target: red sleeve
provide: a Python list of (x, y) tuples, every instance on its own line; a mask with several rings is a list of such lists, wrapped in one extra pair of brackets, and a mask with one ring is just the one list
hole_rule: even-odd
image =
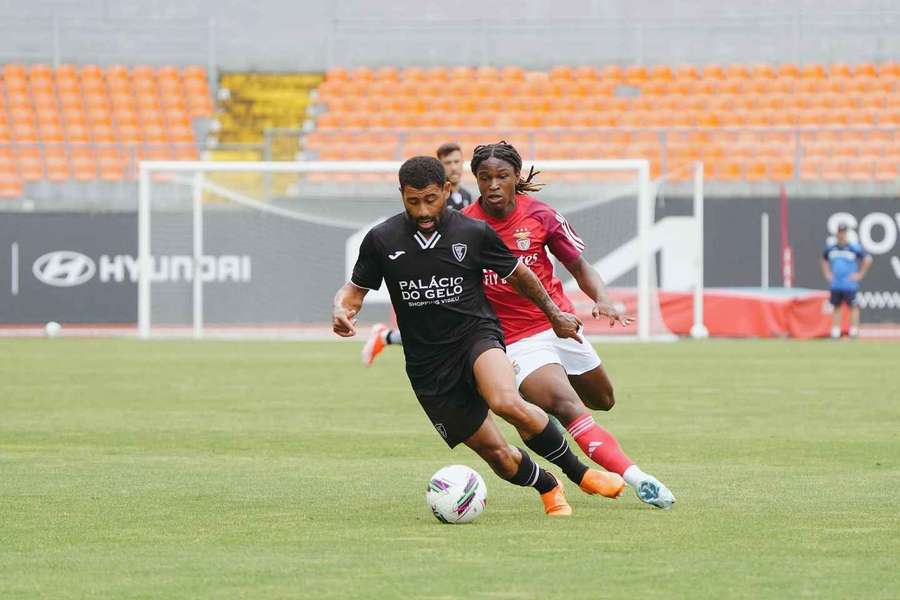
[(550, 208), (545, 213), (542, 220), (547, 231), (546, 244), (552, 254), (564, 264), (570, 263), (579, 258), (585, 249), (584, 243), (564, 217)]

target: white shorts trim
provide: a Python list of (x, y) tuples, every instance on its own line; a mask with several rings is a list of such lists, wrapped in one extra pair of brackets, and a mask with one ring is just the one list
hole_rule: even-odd
[(534, 371), (547, 364), (560, 364), (568, 375), (579, 375), (593, 369), (602, 364), (601, 360), (592, 345), (586, 341), (581, 343), (569, 338), (558, 338), (551, 328), (513, 343), (508, 346), (506, 350), (507, 355), (513, 365), (517, 388)]

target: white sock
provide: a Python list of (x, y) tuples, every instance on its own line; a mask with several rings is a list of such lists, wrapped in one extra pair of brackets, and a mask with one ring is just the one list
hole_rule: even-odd
[(833, 338), (837, 338), (841, 337), (841, 331), (839, 327), (832, 327), (831, 332), (831, 337)]
[(629, 466), (623, 474), (623, 478), (629, 486), (636, 488), (640, 482), (650, 477), (649, 475), (645, 473), (636, 465)]
[(849, 336), (852, 337), (857, 337), (859, 333), (857, 327), (850, 327), (849, 330)]
[(384, 332), (384, 341), (388, 344), (402, 344), (401, 335), (399, 330), (391, 329)]

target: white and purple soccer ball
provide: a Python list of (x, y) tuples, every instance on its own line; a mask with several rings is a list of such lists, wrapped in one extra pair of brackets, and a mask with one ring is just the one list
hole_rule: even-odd
[(482, 513), (485, 507), (487, 496), (486, 486), (481, 476), (475, 470), (463, 465), (452, 465), (441, 468), (430, 479), (426, 493), (426, 502), (435, 517), (443, 523), (454, 524), (461, 524), (471, 522)]

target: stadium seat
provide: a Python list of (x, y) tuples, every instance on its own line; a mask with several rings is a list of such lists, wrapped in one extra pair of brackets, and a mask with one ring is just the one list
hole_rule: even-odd
[[(53, 181), (63, 181), (71, 174), (76, 179), (86, 181), (98, 176), (93, 159), (83, 151), (86, 144), (96, 143), (107, 144), (116, 142), (123, 137), (130, 142), (139, 140), (137, 125), (171, 127), (183, 142), (188, 142), (187, 133), (191, 132), (188, 110), (195, 114), (211, 114), (211, 101), (207, 92), (205, 69), (187, 66), (182, 72), (172, 66), (153, 67), (137, 66), (130, 70), (118, 64), (103, 68), (96, 65), (75, 66), (64, 64), (54, 69), (46, 65), (23, 66), (11, 64), (3, 66), (5, 95), (0, 96), (8, 101), (11, 127), (0, 127), (0, 141), (14, 141), (18, 144), (46, 143), (51, 144), (72, 144), (72, 169), (69, 173), (67, 156), (56, 145), (46, 146), (46, 161), (40, 162), (29, 147), (17, 148), (25, 179), (32, 181), (39, 175)], [(191, 85), (194, 92), (204, 91), (207, 98), (186, 101), (182, 89), (182, 78)], [(104, 158), (104, 177), (110, 179), (119, 171), (109, 158)], [(0, 110), (7, 103), (0, 102)]]
[(18, 198), (22, 195), (23, 187), (23, 183), (16, 173), (0, 171), (0, 198), (5, 199), (11, 199)]
[(45, 175), (42, 152), (38, 147), (32, 146), (28, 146), (19, 149), (18, 159), (19, 175), (27, 182), (37, 181), (43, 179)]
[(846, 176), (849, 181), (870, 181), (874, 179), (875, 163), (874, 157), (868, 156), (852, 156), (845, 159)]
[(875, 161), (873, 177), (876, 181), (885, 182), (889, 182), (897, 180), (900, 175), (900, 156), (886, 156), (877, 158)]
[(794, 164), (792, 159), (776, 158), (771, 160), (769, 173), (770, 177), (773, 181), (783, 182), (788, 181), (794, 178)]
[(46, 157), (46, 171), (47, 179), (53, 182), (61, 182), (70, 179), (70, 171), (68, 159), (63, 152), (63, 155), (55, 154), (51, 156), (49, 150)]
[(726, 158), (713, 167), (715, 167), (715, 178), (721, 181), (732, 182), (741, 181), (744, 177), (741, 161), (733, 158)]
[(845, 157), (831, 157), (823, 160), (821, 168), (821, 178), (826, 181), (841, 181), (847, 179), (848, 167), (848, 159)]
[(722, 80), (725, 76), (725, 71), (721, 65), (715, 64), (708, 64), (702, 68), (701, 74), (702, 78), (709, 79)]
[(769, 180), (769, 164), (764, 158), (755, 158), (748, 161), (744, 170), (744, 179), (749, 182), (759, 182)]

